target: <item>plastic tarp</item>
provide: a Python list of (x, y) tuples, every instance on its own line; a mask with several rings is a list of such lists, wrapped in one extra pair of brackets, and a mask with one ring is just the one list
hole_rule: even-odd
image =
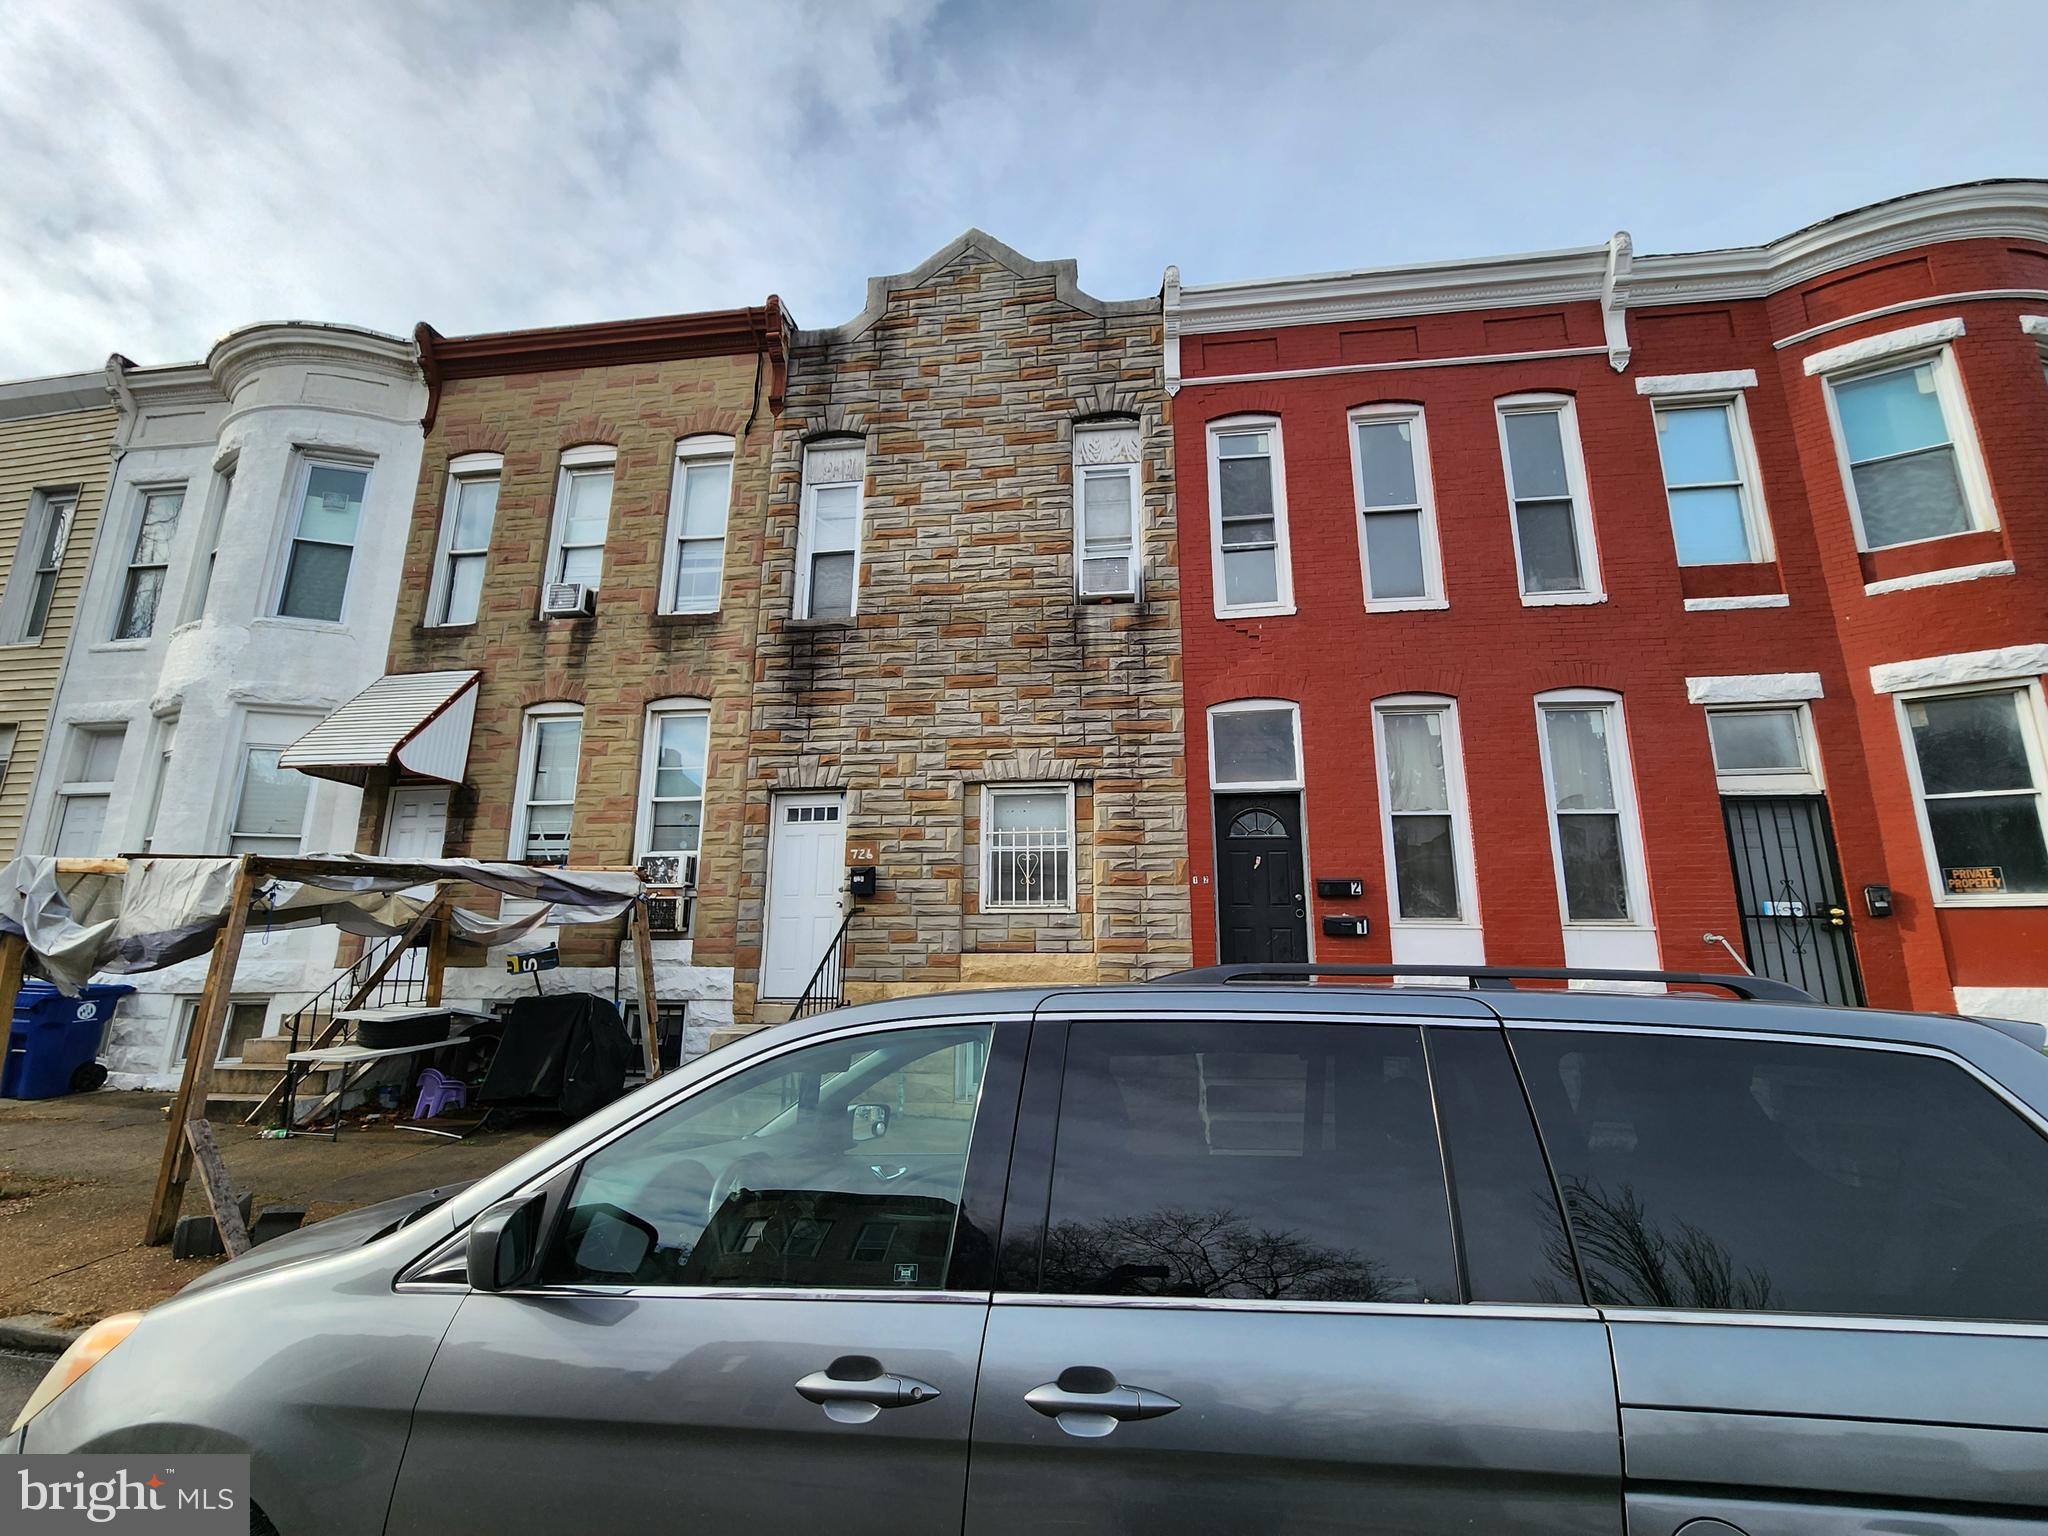
[[(157, 970), (207, 953), (227, 919), (239, 858), (130, 858), (125, 873), (60, 873), (52, 856), (22, 856), (0, 869), (0, 931), (24, 935), (33, 959), (29, 967), (71, 994), (97, 973), (127, 974)], [(468, 859), (407, 860), (335, 853), (297, 860), (292, 878), (265, 878), (256, 884), (249, 932), (327, 924), (367, 937), (395, 933), (407, 927), (433, 899), (433, 881), (455, 881), (538, 906), (509, 920), (453, 907), (453, 932), (464, 941), (490, 946), (510, 943), (541, 926), (613, 922), (625, 914), (642, 891), (637, 873), (578, 870)]]

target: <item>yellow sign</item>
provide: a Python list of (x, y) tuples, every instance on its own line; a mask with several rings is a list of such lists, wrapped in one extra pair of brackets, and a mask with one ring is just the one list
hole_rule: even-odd
[(2006, 888), (2002, 867), (1997, 866), (1947, 867), (1943, 872), (1947, 893), (1954, 894), (2002, 893)]

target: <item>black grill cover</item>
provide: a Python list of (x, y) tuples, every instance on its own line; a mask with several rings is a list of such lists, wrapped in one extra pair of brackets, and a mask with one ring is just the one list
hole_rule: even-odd
[(632, 1047), (619, 1012), (612, 1002), (589, 992), (517, 998), (505, 1025), (502, 1040), (478, 1093), (478, 1102), (484, 1106), (553, 1109), (575, 1119), (588, 1114), (621, 1096)]

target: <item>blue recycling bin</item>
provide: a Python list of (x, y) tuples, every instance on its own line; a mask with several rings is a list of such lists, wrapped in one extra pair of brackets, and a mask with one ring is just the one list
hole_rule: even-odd
[(120, 998), (136, 990), (128, 985), (87, 985), (76, 997), (67, 997), (47, 982), (23, 981), (13, 1013), (7, 1056), (0, 1074), (0, 1097), (43, 1100), (72, 1092), (81, 1069), (96, 1063), (104, 1030)]

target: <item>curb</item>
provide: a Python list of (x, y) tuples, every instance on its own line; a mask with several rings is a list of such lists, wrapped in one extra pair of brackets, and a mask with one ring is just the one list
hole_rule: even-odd
[(60, 1354), (72, 1344), (83, 1330), (62, 1330), (47, 1326), (51, 1315), (30, 1313), (8, 1318), (0, 1318), (0, 1349), (54, 1355)]

